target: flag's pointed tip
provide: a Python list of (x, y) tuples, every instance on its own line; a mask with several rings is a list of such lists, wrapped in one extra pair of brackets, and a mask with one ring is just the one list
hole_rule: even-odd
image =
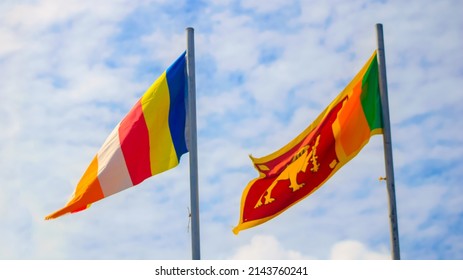
[(44, 219), (45, 221), (53, 219), (55, 219), (49, 215), (50, 216), (46, 216)]
[(256, 158), (251, 155), (253, 154), (250, 154), (248, 155), (252, 162), (254, 162), (255, 159)]
[(51, 215), (47, 215), (44, 219), (45, 220), (51, 220), (56, 218), (57, 217), (53, 214), (49, 214)]
[(234, 235), (238, 235), (243, 228), (241, 227), (241, 223), (239, 224), (235, 227), (232, 229), (232, 231)]

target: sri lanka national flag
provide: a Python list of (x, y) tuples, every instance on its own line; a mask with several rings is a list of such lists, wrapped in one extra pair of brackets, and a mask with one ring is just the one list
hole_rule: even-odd
[(259, 225), (275, 217), (315, 191), (320, 187), (345, 164), (355, 157), (368, 142), (372, 135), (382, 133), (382, 122), (378, 75), (378, 65), (375, 51), (368, 61), (361, 70), (347, 86), (318, 117), (309, 127), (293, 140), (281, 149), (267, 156), (260, 158), (250, 157), (259, 173), (259, 177), (251, 181), (244, 190), (242, 197), (239, 224), (232, 230), (236, 234), (242, 230)]
[(45, 219), (53, 219), (68, 213), (74, 213), (88, 208), (92, 203), (140, 183), (149, 177), (177, 166), (182, 155), (188, 151), (185, 138), (187, 85), (186, 80), (186, 57), (184, 52), (150, 87), (119, 124), (115, 127), (91, 162), (78, 184), (71, 198), (65, 207), (49, 215)]

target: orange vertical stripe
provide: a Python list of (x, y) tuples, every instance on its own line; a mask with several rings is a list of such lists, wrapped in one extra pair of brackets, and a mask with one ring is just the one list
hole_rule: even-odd
[(357, 154), (360, 150), (368, 141), (370, 137), (370, 129), (367, 121), (365, 117), (360, 99), (360, 96), (362, 92), (362, 83), (361, 81), (356, 85), (354, 86), (353, 93), (345, 102), (345, 103), (338, 115), (337, 125), (339, 130), (336, 138), (344, 153), (340, 155), (341, 161), (344, 156), (349, 159)]
[[(244, 190), (242, 198), (239, 224), (232, 230), (236, 234), (241, 230), (256, 226), (275, 217), (317, 189), (345, 164), (356, 155), (368, 141), (374, 131), (370, 131), (370, 127), (365, 116), (361, 100), (363, 79), (372, 62), (376, 57), (375, 51), (368, 61), (344, 89), (316, 119), (313, 123), (294, 139), (282, 148), (267, 156), (259, 158), (250, 157), (259, 172), (259, 177), (251, 181)], [(303, 142), (307, 138), (311, 141)]]
[(84, 210), (90, 206), (93, 203), (105, 197), (104, 196), (97, 176), (98, 170), (98, 163), (97, 156), (95, 156), (84, 174), (80, 180), (78, 184), (71, 200), (67, 203), (65, 207), (47, 216), (45, 219), (53, 219), (68, 213), (72, 213)]

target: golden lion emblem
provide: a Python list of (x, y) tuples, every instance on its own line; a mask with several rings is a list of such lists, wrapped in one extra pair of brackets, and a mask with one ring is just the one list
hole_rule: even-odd
[[(316, 154), (317, 147), (319, 144), (320, 135), (318, 135), (314, 144), (311, 148), (310, 145), (306, 145), (300, 148), (298, 152), (294, 155), (291, 161), (268, 188), (264, 194), (262, 194), (254, 208), (258, 208), (264, 204), (266, 205), (276, 200), (271, 195), (273, 190), (278, 182), (284, 180), (290, 180), (289, 188), (291, 188), (293, 192), (298, 190), (303, 187), (304, 187), (305, 183), (299, 183), (297, 180), (297, 176), (299, 172), (306, 172), (308, 167), (311, 162), (312, 166), (309, 170), (313, 172), (318, 172), (320, 166), (317, 160), (318, 156)], [(264, 199), (264, 202), (261, 200)]]

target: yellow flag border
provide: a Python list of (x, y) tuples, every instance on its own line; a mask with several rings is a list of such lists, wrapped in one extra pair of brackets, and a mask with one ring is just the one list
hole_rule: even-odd
[[(333, 108), (347, 96), (351, 96), (353, 93), (353, 89), (363, 77), (368, 69), (373, 59), (375, 59), (377, 55), (376, 49), (362, 68), (345, 88), (341, 92), (322, 112), (315, 120), (314, 122), (295, 138), (287, 144), (278, 150), (266, 156), (258, 158), (250, 157), (255, 167), (257, 165), (264, 164), (284, 154), (310, 134), (326, 117)], [(250, 181), (243, 192), (241, 200), (239, 223), (232, 231), (236, 235), (241, 231), (264, 223), (283, 213), (295, 204), (304, 199), (320, 188), (328, 180), (344, 165), (358, 154), (358, 152), (346, 158), (340, 160), (339, 164), (335, 167), (327, 178), (309, 193), (292, 203), (273, 215), (260, 219), (249, 221), (243, 221), (244, 205), (249, 191), (252, 186), (257, 180), (265, 177), (265, 174), (256, 169), (259, 173), (260, 176)], [(381, 129), (376, 129), (370, 132), (370, 137), (377, 134), (381, 134), (383, 130)]]

